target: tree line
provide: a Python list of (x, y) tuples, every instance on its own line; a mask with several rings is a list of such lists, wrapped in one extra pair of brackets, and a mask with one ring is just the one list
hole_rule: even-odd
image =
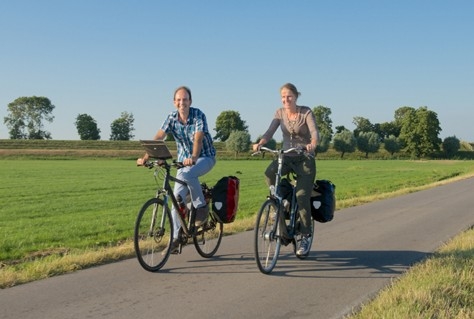
[[(432, 156), (442, 151), (447, 158), (453, 157), (460, 148), (461, 144), (459, 139), (454, 136), (448, 137), (442, 141), (439, 137), (441, 129), (437, 114), (424, 106), (417, 109), (409, 106), (400, 107), (395, 112), (393, 121), (381, 123), (371, 123), (369, 119), (357, 116), (353, 118), (353, 122), (356, 127), (352, 132), (343, 126), (336, 126), (334, 132), (331, 116), (331, 108), (320, 105), (312, 109), (320, 135), (320, 139), (317, 148), (317, 153), (327, 152), (331, 147), (341, 154), (341, 158), (347, 153), (352, 153), (357, 149), (368, 157), (369, 153), (377, 153), (383, 145), (384, 149), (392, 155), (403, 150), (417, 158)], [(215, 138), (225, 142), (228, 149), (236, 153), (249, 151), (252, 142), (245, 122), (240, 117), (239, 113), (235, 111), (224, 111), (217, 117), (215, 129), (217, 133)], [(277, 143), (273, 138), (265, 145), (270, 148), (275, 148)], [(261, 135), (254, 142), (259, 142)]]
[[(44, 121), (51, 123), (54, 119), (52, 113), (55, 108), (49, 98), (33, 96), (31, 97), (21, 97), (8, 104), (7, 108), (8, 114), (4, 119), (4, 123), (9, 130), (10, 139), (52, 139), (50, 132), (44, 130)], [(110, 140), (129, 140), (133, 139), (134, 123), (134, 118), (132, 113), (122, 112), (119, 118), (115, 119), (111, 124), (111, 131)], [(75, 120), (75, 125), (79, 136), (81, 140), (101, 140), (100, 131), (94, 118), (87, 114), (78, 114)]]
[[(372, 123), (369, 119), (357, 116), (353, 118), (353, 124), (357, 127), (352, 131), (342, 126), (333, 127), (330, 108), (320, 105), (312, 108), (320, 134), (320, 139), (317, 149), (318, 154), (325, 152), (331, 147), (341, 154), (341, 158), (347, 153), (352, 153), (357, 149), (367, 156), (371, 153), (377, 153), (382, 146), (392, 155), (403, 150), (417, 158), (427, 157), (442, 151), (447, 158), (454, 156), (461, 146), (459, 139), (454, 136), (448, 137), (441, 141), (439, 134), (441, 129), (437, 114), (425, 106), (417, 108), (406, 106), (398, 108), (394, 113), (394, 118), (391, 122)], [(44, 122), (51, 122), (55, 119), (52, 113), (55, 107), (47, 97), (21, 97), (8, 104), (8, 114), (4, 119), (4, 123), (9, 130), (10, 139), (52, 139), (51, 134), (44, 129)], [(236, 154), (250, 150), (252, 141), (246, 123), (237, 111), (227, 110), (220, 113), (216, 120), (214, 139), (225, 143), (228, 150)], [(110, 140), (133, 140), (134, 122), (133, 113), (122, 112), (119, 118), (112, 120)], [(81, 140), (101, 140), (100, 131), (94, 118), (88, 114), (78, 114), (74, 123)], [(273, 148), (277, 147), (277, 142), (273, 139), (267, 142), (267, 147)], [(259, 141), (259, 136), (254, 142)]]

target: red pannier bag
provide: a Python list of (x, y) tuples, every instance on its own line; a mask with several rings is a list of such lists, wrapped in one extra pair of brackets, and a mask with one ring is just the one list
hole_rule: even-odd
[(237, 213), (239, 197), (239, 185), (240, 181), (237, 177), (233, 176), (225, 176), (220, 179), (212, 189), (212, 209), (219, 221), (223, 223), (232, 223), (235, 219)]

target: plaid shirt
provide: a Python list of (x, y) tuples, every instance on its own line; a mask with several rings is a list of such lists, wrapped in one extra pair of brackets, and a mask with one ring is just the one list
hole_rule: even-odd
[(186, 124), (182, 124), (178, 119), (178, 112), (177, 110), (170, 113), (164, 122), (161, 128), (164, 131), (168, 134), (172, 134), (177, 144), (177, 151), (178, 161), (181, 162), (192, 156), (194, 137), (195, 132), (204, 132), (203, 145), (199, 157), (215, 157), (216, 151), (213, 145), (212, 137), (208, 129), (206, 117), (202, 111), (196, 108), (190, 107), (188, 119)]

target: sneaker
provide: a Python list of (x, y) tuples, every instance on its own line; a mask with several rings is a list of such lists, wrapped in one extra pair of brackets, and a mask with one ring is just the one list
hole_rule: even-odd
[(306, 235), (302, 236), (298, 250), (296, 251), (296, 255), (301, 256), (307, 255), (309, 253), (310, 247), (310, 236), (309, 236)]
[(207, 220), (209, 212), (209, 208), (207, 204), (206, 206), (205, 206), (198, 208), (197, 207), (196, 213), (195, 226), (198, 227), (205, 223)]
[[(179, 254), (179, 240), (177, 239), (173, 239), (171, 243), (170, 252), (170, 254)], [(166, 254), (166, 250), (163, 250), (162, 255), (164, 255)]]

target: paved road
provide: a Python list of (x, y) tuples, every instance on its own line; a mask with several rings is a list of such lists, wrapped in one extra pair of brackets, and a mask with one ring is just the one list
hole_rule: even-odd
[(309, 258), (302, 261), (292, 255), (290, 247), (285, 247), (272, 275), (262, 275), (253, 260), (252, 231), (225, 237), (216, 258), (208, 260), (199, 257), (192, 246), (185, 247), (182, 255), (172, 256), (160, 273), (150, 273), (142, 270), (135, 259), (89, 269), (7, 289), (0, 290), (1, 319), (75, 318), (227, 318), (341, 318), (404, 272), (414, 263), (425, 257), (450, 238), (474, 224), (474, 178), (464, 180), (421, 192), (338, 211), (334, 221), (327, 224), (317, 224), (317, 234)]

